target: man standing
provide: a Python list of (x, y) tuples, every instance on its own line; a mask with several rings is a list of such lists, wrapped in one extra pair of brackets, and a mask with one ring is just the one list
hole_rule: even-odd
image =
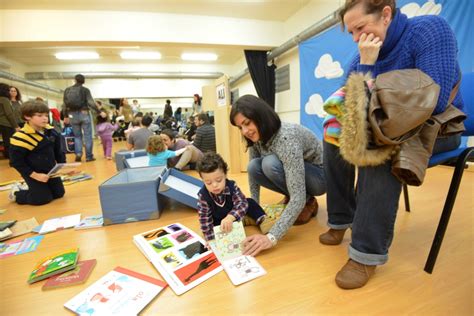
[(73, 125), (72, 126), (75, 142), (75, 152), (76, 156), (75, 161), (80, 162), (82, 157), (83, 145), (83, 136), (86, 153), (86, 162), (93, 161), (95, 160), (92, 151), (93, 147), (92, 134), (92, 123), (90, 111), (91, 109), (98, 113), (99, 111), (89, 89), (84, 87), (85, 78), (82, 74), (78, 74), (74, 77), (76, 83), (72, 86), (65, 89), (63, 103), (63, 109), (64, 123)]
[(208, 114), (206, 113), (199, 113), (195, 119), (195, 123), (197, 127), (196, 133), (194, 139), (193, 145), (199, 149), (202, 153), (211, 152), (216, 152), (215, 130), (214, 126), (210, 124)]

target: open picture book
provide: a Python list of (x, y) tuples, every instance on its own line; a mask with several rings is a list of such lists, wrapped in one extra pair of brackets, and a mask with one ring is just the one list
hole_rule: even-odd
[(166, 283), (162, 281), (122, 267), (116, 267), (63, 305), (78, 315), (136, 315), (146, 306), (166, 287)]
[(177, 295), (180, 295), (220, 272), (222, 268), (214, 253), (206, 247), (205, 241), (198, 235), (187, 227), (178, 223), (168, 225), (133, 236), (133, 241), (144, 255), (151, 262)]
[(254, 257), (242, 255), (242, 244), (246, 236), (242, 222), (233, 222), (233, 226), (231, 231), (227, 233), (222, 231), (220, 226), (215, 226), (214, 229), (215, 239), (209, 243), (212, 249), (221, 263), (224, 269), (231, 281), (234, 285), (239, 285), (246, 282), (266, 274), (266, 272)]

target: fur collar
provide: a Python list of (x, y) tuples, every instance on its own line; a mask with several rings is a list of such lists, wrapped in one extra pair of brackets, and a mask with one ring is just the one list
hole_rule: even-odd
[(342, 157), (347, 161), (356, 166), (374, 166), (379, 165), (390, 159), (395, 150), (395, 146), (385, 146), (374, 149), (368, 149), (369, 141), (369, 132), (370, 127), (367, 118), (367, 108), (369, 103), (370, 97), (364, 81), (371, 79), (370, 75), (364, 75), (360, 73), (352, 73), (349, 77), (346, 83), (346, 93), (344, 107), (345, 111), (341, 120), (340, 150)]

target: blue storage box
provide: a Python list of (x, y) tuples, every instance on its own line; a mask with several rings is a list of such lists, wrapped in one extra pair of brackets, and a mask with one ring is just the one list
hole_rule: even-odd
[(100, 200), (104, 221), (104, 225), (108, 225), (133, 221), (138, 221), (154, 219), (158, 219), (166, 201), (162, 195), (158, 194), (160, 179), (165, 167), (148, 167), (144, 168), (139, 168), (125, 169), (104, 182), (99, 187)]
[(145, 150), (136, 150), (132, 151), (121, 151), (115, 152), (115, 159), (116, 167), (117, 171), (124, 170), (122, 169), (126, 168), (125, 163), (125, 159), (130, 158), (144, 156), (148, 155), (147, 154)]
[(182, 203), (192, 208), (197, 209), (198, 194), (199, 190), (203, 187), (204, 183), (200, 180), (177, 170), (172, 168), (173, 169), (165, 169), (162, 174), (160, 183), (159, 188), (159, 193), (162, 195)]

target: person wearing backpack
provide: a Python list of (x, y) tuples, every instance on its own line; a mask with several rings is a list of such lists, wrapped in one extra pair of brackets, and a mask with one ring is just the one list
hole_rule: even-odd
[(89, 89), (82, 86), (85, 82), (85, 77), (81, 74), (77, 74), (75, 77), (75, 84), (72, 86), (65, 89), (63, 101), (63, 108), (64, 124), (71, 124), (74, 133), (76, 162), (80, 162), (82, 158), (83, 148), (83, 137), (86, 153), (86, 162), (93, 161), (95, 160), (92, 150), (93, 150), (92, 131), (92, 122), (90, 112), (92, 110), (99, 114), (99, 111)]

